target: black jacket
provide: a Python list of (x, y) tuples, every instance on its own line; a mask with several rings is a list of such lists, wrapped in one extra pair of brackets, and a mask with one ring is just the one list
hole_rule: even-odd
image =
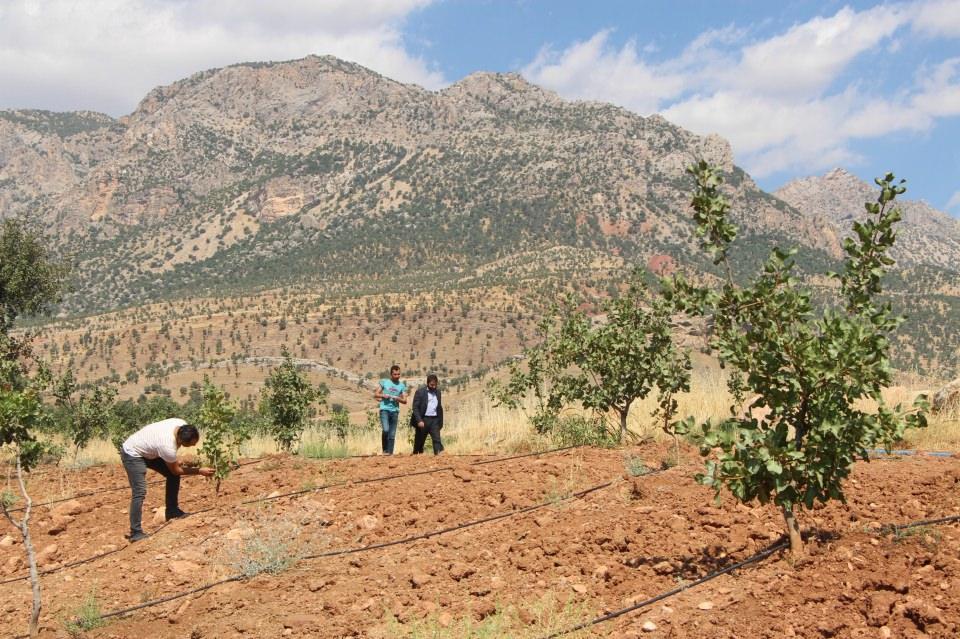
[[(414, 395), (410, 420), (410, 425), (416, 427), (419, 422), (422, 421), (427, 408), (427, 396), (428, 388), (425, 386), (420, 386)], [(441, 391), (438, 387), (436, 394), (438, 403), (437, 408), (437, 415), (441, 428), (443, 425), (443, 419), (442, 396)]]

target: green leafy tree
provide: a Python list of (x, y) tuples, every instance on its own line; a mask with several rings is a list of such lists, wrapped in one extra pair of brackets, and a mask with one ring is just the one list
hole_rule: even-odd
[(119, 450), (125, 440), (132, 434), (145, 425), (181, 414), (187, 414), (184, 408), (169, 397), (162, 395), (150, 397), (142, 396), (135, 401), (130, 399), (123, 400), (115, 403), (113, 409), (115, 419), (111, 421), (111, 429), (109, 434), (112, 444)]
[(560, 315), (559, 323), (548, 317), (539, 325), (544, 339), (539, 345), (525, 350), (526, 370), (517, 362), (511, 363), (509, 378), (505, 384), (493, 383), (490, 394), (500, 404), (516, 407), (529, 391), (537, 398), (538, 410), (533, 422), (541, 430), (551, 427), (562, 408), (572, 403), (578, 403), (602, 416), (613, 413), (617, 421), (613, 435), (620, 442), (628, 432), (627, 421), (633, 403), (646, 398), (655, 387), (660, 391), (658, 415), (662, 416), (668, 429), (676, 410), (674, 393), (689, 390), (690, 355), (679, 351), (673, 341), (670, 322), (671, 306), (662, 299), (651, 295), (636, 275), (624, 294), (610, 300), (603, 307), (605, 320), (597, 325), (570, 302), (555, 312)]
[(349, 435), (352, 429), (348, 413), (343, 406), (335, 405), (331, 413), (330, 418), (324, 421), (324, 427), (337, 438), (341, 446), (344, 446)]
[(285, 347), (283, 351), (284, 363), (272, 370), (265, 383), (260, 404), (260, 411), (267, 420), (269, 431), (280, 449), (285, 452), (290, 452), (298, 443), (306, 426), (311, 406), (315, 403), (325, 403), (328, 392), (325, 386), (314, 387), (298, 369), (288, 351)]
[(234, 405), (227, 399), (224, 391), (210, 382), (209, 378), (205, 377), (202, 393), (202, 403), (194, 421), (202, 434), (203, 442), (199, 450), (199, 454), (209, 467), (214, 469), (213, 481), (218, 495), (221, 483), (237, 465), (241, 446), (252, 437), (252, 431), (242, 420), (238, 420), (238, 412)]
[(105, 437), (115, 430), (117, 418), (113, 411), (114, 404), (118, 390), (115, 386), (108, 384), (101, 384), (89, 390), (81, 389), (70, 369), (54, 382), (53, 393), (57, 403), (64, 410), (62, 414), (62, 428), (74, 443), (74, 457), (95, 437)]
[(58, 300), (67, 269), (48, 257), (43, 239), (16, 221), (6, 220), (0, 226), (0, 447), (9, 452), (14, 460), (19, 489), (25, 505), (21, 519), (14, 517), (6, 500), (0, 500), (3, 515), (20, 531), (27, 556), (33, 597), (29, 628), (30, 637), (39, 635), (39, 617), (42, 604), (39, 578), (29, 525), (32, 504), (23, 475), (38, 464), (47, 447), (34, 435), (49, 422), (49, 413), (43, 406), (43, 394), (51, 385), (51, 376), (45, 366), (32, 358), (29, 338), (15, 339), (8, 333), (18, 315), (41, 313)]
[(19, 315), (36, 315), (49, 310), (50, 306), (59, 301), (69, 270), (67, 266), (51, 257), (47, 249), (48, 243), (37, 233), (18, 220), (8, 219), (0, 222), (0, 332), (7, 333)]
[[(866, 204), (867, 221), (853, 223), (854, 236), (844, 241), (846, 256), (843, 272), (832, 276), (839, 282), (840, 304), (819, 312), (811, 304), (811, 294), (793, 277), (793, 253), (775, 249), (756, 278), (742, 287), (733, 282), (727, 256), (737, 230), (727, 219), (731, 207), (720, 189), (722, 178), (717, 170), (702, 162), (689, 169), (698, 182), (693, 202), (697, 232), (715, 264), (725, 266), (726, 278), (716, 287), (695, 285), (680, 277), (665, 285), (669, 295), (688, 311), (713, 316), (714, 332), (711, 343), (722, 364), (732, 369), (728, 384), (736, 403), (727, 419), (702, 424), (702, 455), (711, 457), (698, 481), (714, 488), (718, 497), (725, 486), (740, 501), (774, 502), (782, 511), (794, 554), (804, 551), (796, 516), (798, 509), (833, 499), (844, 499), (842, 483), (858, 458), (867, 459), (867, 450), (880, 445), (890, 447), (910, 427), (924, 426), (923, 397), (912, 411), (885, 406), (880, 391), (891, 383), (889, 337), (904, 319), (894, 314), (889, 303), (879, 301), (882, 276), (894, 262), (887, 254), (895, 239), (894, 225), (901, 217), (893, 202), (906, 189), (890, 174), (875, 181), (881, 190), (877, 202)], [(867, 398), (879, 406), (874, 413), (858, 407)]]

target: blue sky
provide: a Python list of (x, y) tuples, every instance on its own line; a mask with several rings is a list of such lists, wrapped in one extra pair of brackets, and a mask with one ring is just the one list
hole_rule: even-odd
[(279, 3), (255, 0), (0, 0), (0, 108), (91, 109), (118, 115), (129, 113), (148, 90), (207, 68), (244, 61), (293, 59), (312, 54), (330, 54), (357, 62), (398, 80), (438, 90), (476, 71), (516, 72), (564, 97), (612, 102), (645, 116), (656, 112), (698, 134), (717, 133), (731, 141), (736, 159), (768, 191), (797, 176), (819, 175), (839, 165), (867, 180), (890, 169), (908, 180), (908, 195), (960, 217), (960, 0), (898, 2), (633, 0), (289, 0)]

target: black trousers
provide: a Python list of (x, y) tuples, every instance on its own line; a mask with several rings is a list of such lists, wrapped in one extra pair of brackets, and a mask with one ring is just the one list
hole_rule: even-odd
[(414, 443), (413, 454), (423, 454), (427, 435), (431, 437), (434, 454), (438, 454), (444, 450), (441, 439), (440, 433), (442, 426), (439, 418), (426, 416), (424, 419), (424, 428), (415, 427)]
[(132, 457), (121, 450), (121, 460), (128, 476), (132, 492), (129, 514), (131, 533), (142, 532), (142, 507), (147, 491), (146, 471), (149, 468), (163, 475), (166, 479), (165, 504), (165, 513), (168, 518), (179, 511), (178, 500), (180, 484), (180, 477), (172, 473), (162, 459), (146, 459), (138, 457)]

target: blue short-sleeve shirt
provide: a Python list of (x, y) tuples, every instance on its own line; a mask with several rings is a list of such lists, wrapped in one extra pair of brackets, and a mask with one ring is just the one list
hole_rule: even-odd
[[(399, 396), (406, 393), (407, 385), (402, 381), (395, 383), (390, 379), (381, 379), (380, 382), (381, 391), (383, 395)], [(385, 397), (379, 402), (379, 409), (394, 412), (399, 412), (399, 401)]]

